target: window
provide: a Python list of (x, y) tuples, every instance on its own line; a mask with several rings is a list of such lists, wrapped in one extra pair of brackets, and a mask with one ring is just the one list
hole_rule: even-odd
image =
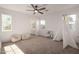
[(41, 25), (45, 25), (45, 20), (41, 20), (40, 23)]
[(40, 25), (41, 29), (45, 29), (45, 20), (40, 20)]
[(11, 31), (12, 31), (12, 17), (10, 15), (2, 14), (2, 32)]
[(74, 13), (73, 15), (69, 15), (65, 16), (65, 20), (67, 24), (69, 24), (70, 29), (75, 30), (75, 28), (76, 16)]

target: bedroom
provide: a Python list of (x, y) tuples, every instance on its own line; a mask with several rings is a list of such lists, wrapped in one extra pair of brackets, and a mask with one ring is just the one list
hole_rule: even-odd
[[(79, 21), (77, 20), (79, 17), (78, 18), (79, 14), (79, 7), (78, 9), (79, 5), (77, 4), (36, 4), (38, 5), (32, 4), (6, 4), (8, 5), (4, 4), (0, 4), (0, 33), (1, 49), (1, 53), (20, 54), (18, 53), (28, 54), (26, 53), (30, 54), (28, 53), (35, 54), (49, 54), (47, 53), (51, 54), (55, 54), (70, 53), (79, 53), (78, 51), (78, 47), (77, 47), (79, 40), (78, 42), (79, 29), (79, 25), (78, 27)], [(76, 17), (76, 24), (75, 29), (76, 29), (74, 33), (74, 37), (76, 37), (76, 38), (74, 41), (73, 38), (68, 35), (70, 34), (68, 31), (67, 35), (63, 34), (63, 35), (62, 37), (62, 28), (66, 29), (66, 27), (67, 26), (62, 27), (63, 17), (65, 21), (67, 19), (65, 18), (72, 16), (72, 15), (76, 15), (71, 18)], [(8, 30), (4, 28), (8, 25), (4, 23), (8, 23), (10, 28)], [(45, 10), (41, 10), (41, 12), (38, 11), (39, 8), (43, 8)], [(10, 21), (5, 21), (7, 18), (8, 16), (9, 20)], [(35, 10), (33, 8), (34, 6)], [(43, 13), (43, 14), (41, 13), (42, 11)], [(68, 30), (66, 30), (64, 30), (66, 31)], [(77, 41), (77, 45), (76, 43)], [(33, 11), (30, 11), (31, 10)], [(73, 23), (74, 25), (74, 22)], [(64, 33), (66, 32), (63, 32)]]

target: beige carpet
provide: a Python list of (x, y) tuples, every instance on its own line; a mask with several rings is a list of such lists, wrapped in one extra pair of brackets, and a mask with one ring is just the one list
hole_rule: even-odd
[[(79, 53), (79, 49), (75, 49), (70, 47), (68, 47), (64, 49), (63, 50), (63, 45), (62, 41), (60, 42), (54, 41), (51, 39), (46, 38), (42, 37), (34, 37), (32, 38), (27, 40), (23, 40), (15, 43), (17, 45), (24, 53), (29, 54), (70, 54), (75, 53), (75, 54)], [(13, 44), (15, 44), (13, 43), (3, 43), (3, 48), (6, 46)], [(1, 49), (3, 50), (5, 49)]]

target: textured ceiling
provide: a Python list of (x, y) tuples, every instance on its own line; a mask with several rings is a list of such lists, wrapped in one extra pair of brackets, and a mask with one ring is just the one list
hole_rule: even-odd
[[(0, 4), (0, 7), (11, 10), (20, 12), (25, 13), (34, 13), (31, 11), (26, 11), (28, 10), (32, 10), (33, 9), (30, 4)], [(41, 7), (46, 7), (46, 8), (50, 14), (50, 12), (62, 11), (60, 10), (62, 10), (71, 8), (79, 6), (76, 4), (49, 4), (43, 5), (45, 4), (40, 4), (38, 5), (41, 9)]]

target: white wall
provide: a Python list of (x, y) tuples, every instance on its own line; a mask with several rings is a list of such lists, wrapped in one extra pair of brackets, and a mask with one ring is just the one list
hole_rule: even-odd
[[(77, 15), (77, 19), (76, 30), (74, 34), (74, 35), (79, 36), (79, 8), (78, 7), (74, 7), (76, 8), (67, 9), (60, 11), (52, 13), (51, 11), (51, 14), (41, 15), (42, 16), (37, 16), (39, 20), (41, 19), (45, 19), (46, 21), (46, 30), (50, 30), (56, 32), (61, 29), (62, 29), (62, 25), (63, 19), (62, 18), (64, 14), (71, 15), (72, 14), (76, 14)], [(42, 32), (42, 31), (41, 30), (41, 32)]]
[(47, 30), (51, 31), (55, 32), (54, 33), (58, 31), (56, 30), (60, 30), (58, 29), (62, 26), (60, 25), (62, 17), (61, 16), (59, 12), (57, 13), (58, 12), (54, 13), (48, 14), (50, 13), (48, 13), (44, 15), (38, 15), (36, 16), (38, 20), (43, 20), (41, 19), (45, 20), (46, 24), (46, 27), (43, 31), (40, 27), (39, 25), (40, 34), (42, 31), (42, 33), (46, 31), (44, 30), (49, 31)]
[[(48, 13), (44, 15), (34, 15), (34, 16), (30, 16), (30, 15), (23, 14), (18, 12), (14, 12), (14, 11), (6, 10), (6, 9), (0, 8), (0, 39), (1, 41), (7, 41), (10, 36), (15, 33), (22, 34), (23, 33), (31, 32), (30, 30), (32, 30), (31, 28), (32, 26), (31, 26), (31, 23), (32, 21), (40, 20), (40, 19), (45, 19), (46, 20), (46, 29), (45, 30), (49, 30), (56, 32), (60, 29), (62, 28), (62, 16), (63, 14), (77, 14), (78, 15), (77, 22), (79, 18), (79, 8), (71, 8), (71, 9), (63, 10), (58, 12), (55, 12), (53, 13), (51, 12), (51, 14), (50, 13)], [(12, 32), (3, 32), (1, 31), (1, 15), (2, 13), (9, 14), (9, 15), (12, 15), (13, 21), (12, 22), (14, 23), (12, 24), (13, 30)], [(77, 23), (77, 30), (76, 30), (77, 36), (79, 34), (79, 26), (78, 25), (79, 23)], [(38, 27), (39, 28), (39, 27)], [(40, 29), (39, 30), (40, 30)]]
[[(7, 9), (0, 8), (0, 40), (4, 42), (9, 40), (10, 36), (13, 34), (20, 34), (30, 32), (31, 28), (31, 23), (30, 22), (32, 19), (32, 17), (28, 15), (17, 12), (16, 12), (9, 10), (5, 10)], [(2, 25), (1, 22), (1, 14), (8, 14), (12, 16), (12, 32), (2, 32), (1, 25)]]

